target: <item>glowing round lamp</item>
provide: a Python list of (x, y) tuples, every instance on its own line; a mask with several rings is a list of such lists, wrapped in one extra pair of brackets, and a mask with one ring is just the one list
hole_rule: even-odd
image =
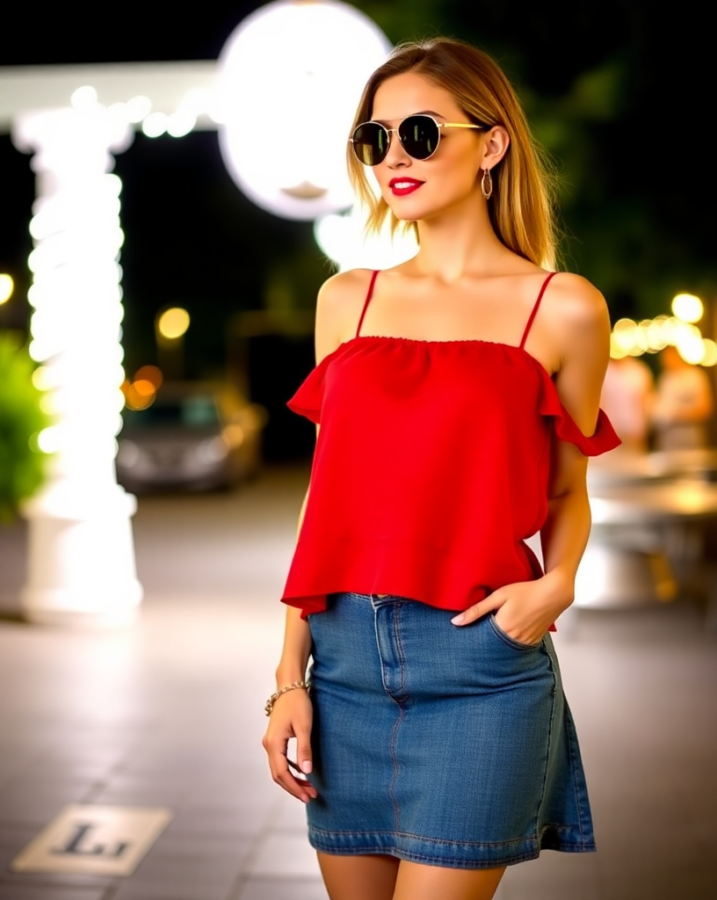
[(228, 40), (219, 58), (219, 143), (227, 169), (241, 190), (256, 204), (281, 217), (306, 220), (350, 207), (354, 201), (345, 166), (346, 144), (355, 109), (368, 76), (385, 59), (391, 44), (371, 19), (354, 8), (336, 0), (280, 0), (264, 6), (243, 20)]

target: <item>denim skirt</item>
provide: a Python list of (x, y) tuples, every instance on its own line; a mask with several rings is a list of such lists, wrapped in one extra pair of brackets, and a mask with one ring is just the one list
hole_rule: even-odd
[(314, 770), (310, 777), (319, 795), (307, 805), (310, 844), (319, 851), (337, 855), (384, 854), (424, 864), (460, 868), (495, 868), (535, 858), (542, 849), (579, 852), (595, 850), (586, 784), (573, 722), (563, 692), (557, 660), (549, 634), (536, 646), (523, 645), (502, 632), (491, 613), (468, 626), (452, 626), (450, 612), (400, 597), (341, 593), (330, 596), (327, 611), (310, 615)]

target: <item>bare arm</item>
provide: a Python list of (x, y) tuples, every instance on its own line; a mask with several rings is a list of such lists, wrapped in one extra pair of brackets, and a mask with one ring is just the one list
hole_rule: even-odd
[[(366, 270), (356, 270), (334, 276), (323, 285), (318, 295), (315, 331), (315, 352), (317, 365), (352, 334), (354, 322), (358, 321), (361, 300), (365, 293), (370, 273)], [(278, 688), (304, 678), (310, 653), (311, 642), (307, 623), (300, 618), (300, 611), (288, 606), (286, 615), (284, 645), (276, 675)], [(297, 538), (300, 533), (310, 491), (309, 485), (300, 511)], [(317, 425), (317, 439), (320, 430)]]
[[(564, 276), (557, 282), (564, 296), (556, 296), (555, 301), (572, 305), (563, 335), (563, 348), (561, 365), (555, 381), (561, 400), (583, 433), (589, 435), (594, 434), (599, 407), (601, 389), (609, 357), (610, 324), (606, 304), (601, 294), (585, 281), (574, 276)], [(546, 574), (554, 573), (562, 578), (572, 601), (576, 573), (589, 536), (591, 521), (586, 482), (587, 458), (572, 444), (558, 440), (555, 446), (549, 489), (548, 517), (540, 534)]]
[[(317, 797), (316, 789), (304, 778), (291, 774), (287, 752), (289, 739), (296, 738), (297, 765), (304, 774), (310, 774), (312, 767), (311, 732), (313, 717), (313, 710), (307, 691), (298, 688), (282, 694), (275, 702), (263, 741), (273, 779), (288, 792), (304, 802)], [(332, 277), (320, 290), (317, 305), (315, 339), (317, 365), (350, 336), (350, 322), (358, 320), (357, 306), (364, 295), (370, 274), (361, 269)], [(277, 690), (304, 679), (311, 651), (311, 637), (308, 623), (301, 618), (300, 610), (287, 606), (283, 647), (276, 673)], [(311, 489), (309, 485), (300, 512), (296, 539), (300, 534)]]
[[(557, 441), (551, 466), (547, 519), (541, 533), (545, 575), (538, 580), (502, 587), (452, 621), (463, 626), (492, 611), (499, 610), (496, 621), (513, 638), (527, 644), (537, 643), (557, 617), (573, 600), (576, 573), (589, 536), (591, 519), (586, 482), (587, 460), (575, 446), (567, 442)], [(554, 333), (560, 349), (560, 367), (555, 381), (561, 400), (583, 433), (593, 435), (596, 426), (601, 388), (609, 356), (609, 319), (604, 299), (592, 286), (577, 276), (563, 275), (551, 283), (551, 302), (541, 313), (552, 314), (555, 321)]]

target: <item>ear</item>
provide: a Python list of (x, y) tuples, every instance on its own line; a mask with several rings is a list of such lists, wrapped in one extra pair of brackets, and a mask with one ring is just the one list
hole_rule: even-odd
[(491, 169), (497, 165), (502, 159), (508, 150), (510, 143), (510, 138), (506, 129), (502, 126), (493, 126), (486, 134), (486, 139), (484, 143), (484, 153), (480, 168), (484, 169)]

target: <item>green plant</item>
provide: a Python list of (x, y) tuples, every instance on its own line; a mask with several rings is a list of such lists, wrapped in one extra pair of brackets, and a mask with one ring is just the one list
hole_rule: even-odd
[(47, 455), (37, 448), (37, 434), (51, 422), (40, 406), (41, 393), (34, 385), (32, 379), (34, 365), (26, 349), (12, 333), (0, 333), (0, 522), (8, 522), (12, 520), (21, 502), (33, 495), (42, 484), (46, 475)]

